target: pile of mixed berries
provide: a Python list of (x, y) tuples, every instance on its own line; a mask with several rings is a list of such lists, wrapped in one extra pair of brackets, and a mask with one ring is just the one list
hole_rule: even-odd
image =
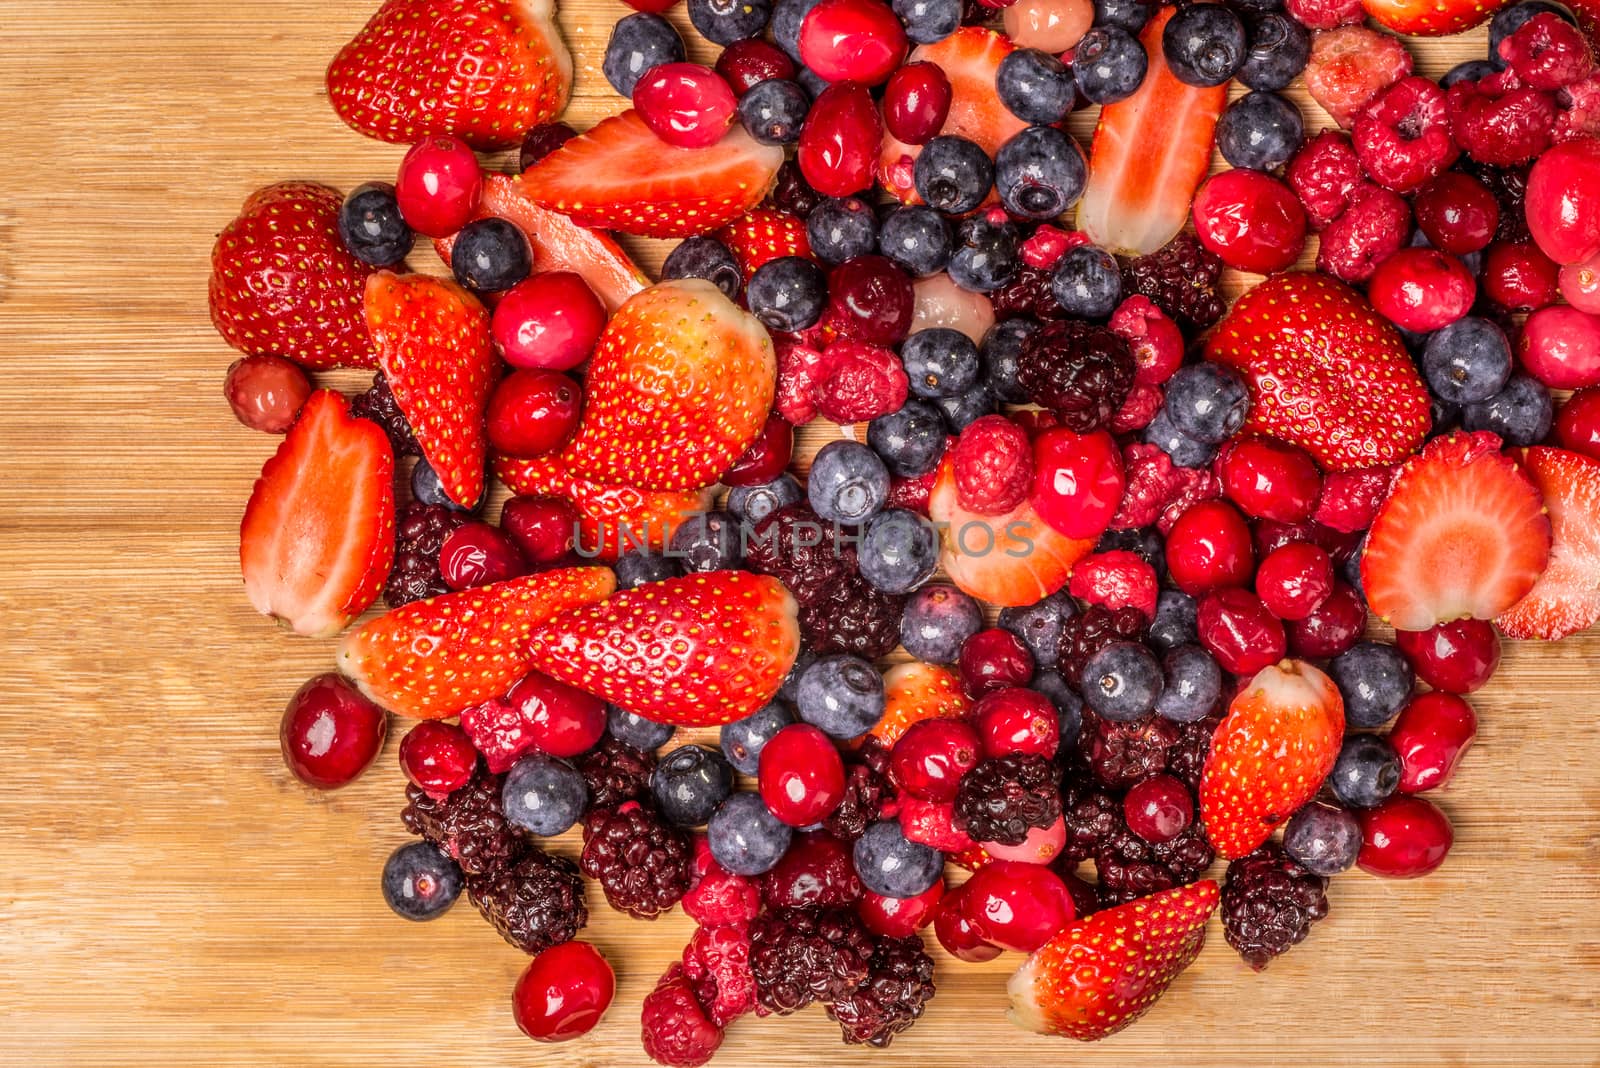
[[(1559, 640), (1600, 620), (1600, 89), (1590, 5), (1464, 0), (737, 0), (687, 0), (687, 22), (722, 50), (713, 68), (690, 62), (668, 0), (632, 0), (605, 48), (603, 75), (633, 106), (581, 133), (560, 124), (574, 69), (547, 4), (514, 0), (388, 0), (328, 68), (329, 99), (350, 127), (408, 148), (395, 179), (340, 193), (306, 181), (261, 189), (218, 237), (209, 299), (216, 328), (239, 351), (225, 393), (242, 424), (286, 437), (257, 480), (241, 525), (241, 566), (250, 603), (297, 634), (341, 638), (336, 669), (301, 686), (281, 722), (285, 762), (309, 786), (343, 786), (373, 761), (398, 715), (408, 843), (388, 859), (381, 891), (400, 917), (434, 919), (464, 893), (499, 935), (532, 958), (513, 995), (516, 1023), (536, 1040), (566, 1040), (593, 1029), (614, 996), (612, 965), (584, 941), (587, 878), (614, 909), (648, 921), (680, 906), (699, 926), (641, 1007), (643, 1048), (662, 1065), (704, 1064), (735, 1019), (823, 1007), (849, 1042), (883, 1046), (921, 1017), (936, 988), (925, 928), (958, 961), (1026, 954), (1009, 985), (1013, 1022), (1033, 1031), (1097, 1040), (1137, 1019), (1198, 954), (1215, 910), (1226, 942), (1256, 970), (1303, 940), (1328, 912), (1333, 875), (1424, 876), (1447, 859), (1452, 824), (1428, 795), (1449, 783), (1477, 731), (1468, 696), (1495, 673), (1501, 637)], [(1488, 53), (1435, 81), (1417, 74), (1401, 34), (1455, 34), (1491, 17)], [(613, 234), (673, 240), (653, 282)], [(844, 427), (807, 464), (795, 462), (795, 430), (817, 419)], [(308, 372), (369, 369), (355, 397), (312, 385)], [(431, 239), (451, 278), (408, 268), (419, 238)], [(1083, 107), (1102, 108), (1087, 154), (1064, 123)], [(1298, 79), (1331, 123), (1308, 117), (1282, 92)], [(1228, 305), (1224, 269), (1264, 275)], [(513, 150), (510, 171), (485, 170), (483, 153)], [(1293, 270), (1316, 235), (1316, 271)]]

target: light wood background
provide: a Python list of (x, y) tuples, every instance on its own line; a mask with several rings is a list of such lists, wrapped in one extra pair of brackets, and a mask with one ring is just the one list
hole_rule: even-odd
[[(594, 1036), (562, 1047), (533, 1047), (512, 1024), (508, 994), (525, 958), (501, 942), (466, 903), (433, 925), (408, 925), (389, 914), (377, 890), (381, 860), (407, 837), (397, 820), (402, 784), (390, 743), (375, 770), (343, 792), (319, 795), (297, 786), (281, 765), (275, 731), (284, 700), (307, 675), (330, 668), (332, 644), (287, 637), (250, 611), (238, 586), (236, 524), (256, 471), (276, 442), (236, 425), (219, 393), (231, 353), (210, 330), (203, 295), (212, 237), (256, 186), (302, 177), (342, 186), (391, 175), (402, 151), (347, 132), (323, 99), (322, 67), (370, 13), (370, 0), (287, 0), (245, 5), (196, 0), (0, 0), (0, 691), (0, 1065), (639, 1065), (638, 1004), (690, 931), (681, 914), (647, 926), (597, 906), (588, 933), (618, 967), (617, 1004)], [(1595, 771), (1598, 638), (1590, 636), (1549, 648), (1512, 646), (1502, 672), (1479, 700), (1483, 737), (1443, 801), (1457, 825), (1456, 851), (1439, 874), (1412, 884), (1347, 875), (1334, 882), (1331, 915), (1302, 946), (1258, 977), (1219, 938), (1140, 1025), (1094, 1048), (1021, 1034), (1002, 1021), (1003, 981), (1014, 959), (979, 967), (939, 959), (939, 993), (924, 1021), (884, 1053), (844, 1048), (823, 1013), (734, 1025), (716, 1064), (1297, 1065), (1329, 1062), (1560, 1065), (1600, 1063), (1600, 775)], [(561, 21), (579, 59), (574, 121), (585, 126), (617, 106), (597, 67), (619, 0), (570, 0)], [(1415, 46), (1422, 70), (1435, 75), (1481, 47), (1482, 36)]]

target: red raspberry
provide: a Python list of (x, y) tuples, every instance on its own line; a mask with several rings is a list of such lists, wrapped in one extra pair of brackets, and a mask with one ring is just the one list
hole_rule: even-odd
[(1398, 38), (1356, 24), (1314, 33), (1308, 65), (1303, 73), (1306, 88), (1315, 101), (1343, 128), (1349, 129), (1357, 115), (1379, 94), (1412, 71), (1412, 58)]
[(1386, 495), (1394, 472), (1394, 467), (1383, 465), (1352, 470), (1329, 472), (1324, 478), (1322, 490), (1312, 517), (1315, 522), (1343, 533), (1365, 530), (1370, 525)]
[(707, 1017), (715, 1028), (724, 1028), (734, 1019), (756, 1008), (755, 980), (750, 968), (750, 941), (745, 924), (698, 927), (683, 951), (682, 962), (684, 976), (693, 987), (697, 1002), (705, 1008)]
[(905, 509), (927, 516), (932, 487), (937, 480), (940, 468), (936, 466), (923, 476), (913, 477), (896, 476), (891, 479), (889, 492), (886, 501), (886, 507)]
[(1113, 416), (1107, 427), (1114, 434), (1128, 433), (1148, 426), (1164, 403), (1164, 394), (1158, 385), (1136, 382), (1122, 406)]
[(1324, 130), (1307, 142), (1287, 165), (1285, 178), (1300, 200), (1312, 229), (1320, 231), (1344, 213), (1356, 191), (1365, 184), (1362, 169), (1349, 135), (1336, 130)]
[(1168, 502), (1176, 497), (1182, 488), (1182, 478), (1166, 453), (1155, 445), (1136, 443), (1123, 447), (1125, 490), (1117, 511), (1110, 523), (1111, 529), (1124, 530), (1145, 527), (1155, 522)]
[(1555, 95), (1559, 109), (1552, 135), (1553, 142), (1558, 144), (1585, 137), (1600, 137), (1600, 73), (1595, 73), (1583, 81), (1567, 86)]
[(908, 381), (899, 357), (891, 350), (859, 341), (837, 340), (824, 349), (821, 367), (822, 378), (813, 385), (811, 395), (817, 412), (836, 423), (849, 423), (869, 420), (899, 410), (906, 402)]
[(1365, 17), (1361, 0), (1285, 0), (1284, 8), (1291, 17), (1309, 29), (1316, 30), (1326, 30), (1359, 22)]
[(959, 503), (964, 508), (982, 515), (1001, 515), (1013, 510), (1026, 499), (1033, 483), (1034, 469), (1031, 443), (1023, 429), (1006, 417), (998, 414), (980, 417), (961, 432), (953, 454), (953, 467)]
[(1126, 341), (1135, 361), (1134, 381), (1137, 385), (1159, 385), (1167, 380), (1182, 364), (1184, 344), (1182, 333), (1178, 325), (1146, 296), (1136, 294), (1122, 301), (1108, 321), (1108, 328)]
[(773, 338), (777, 361), (777, 384), (774, 407), (785, 420), (796, 426), (810, 422), (817, 414), (813, 393), (823, 376), (824, 359), (821, 350), (788, 334), (774, 334)]
[(977, 848), (976, 843), (967, 835), (953, 826), (954, 802), (929, 802), (907, 796), (902, 799), (898, 817), (902, 832), (908, 840), (920, 843), (949, 854), (961, 853)]
[(1355, 121), (1354, 148), (1365, 170), (1379, 184), (1403, 194), (1414, 191), (1444, 171), (1460, 154), (1452, 138), (1445, 93), (1433, 81), (1421, 76), (1405, 77), (1378, 95)]
[(1153, 567), (1140, 556), (1128, 550), (1113, 550), (1089, 555), (1078, 562), (1072, 572), (1069, 590), (1072, 595), (1091, 604), (1099, 604), (1112, 611), (1131, 605), (1153, 620), (1160, 583)]
[(1218, 499), (1222, 496), (1222, 487), (1219, 479), (1209, 470), (1178, 468), (1176, 472), (1182, 480), (1178, 495), (1167, 504), (1157, 522), (1157, 528), (1164, 535), (1168, 534), (1175, 523), (1192, 506), (1203, 501)]
[(1375, 271), (1378, 265), (1404, 246), (1411, 233), (1411, 209), (1407, 201), (1391, 190), (1369, 183), (1353, 192), (1349, 208), (1326, 228), (1322, 235), (1317, 260), (1319, 270), (1350, 283), (1366, 281)]
[(461, 726), (485, 760), (490, 771), (497, 774), (508, 770), (521, 755), (534, 747), (536, 740), (532, 725), (522, 714), (521, 707), (499, 696), (463, 711), (460, 716)]
[(698, 834), (695, 838), (695, 856), (692, 887), (681, 900), (684, 912), (704, 927), (746, 923), (760, 912), (760, 887), (756, 881), (730, 872), (720, 866), (712, 856), (706, 838)]
[(1453, 138), (1464, 152), (1478, 162), (1504, 167), (1524, 163), (1536, 157), (1549, 147), (1556, 118), (1554, 95), (1521, 85), (1510, 70), (1475, 81), (1458, 82), (1449, 89), (1447, 96)]
[(1020, 251), (1023, 261), (1030, 266), (1043, 270), (1051, 270), (1062, 256), (1073, 247), (1091, 243), (1088, 235), (1078, 231), (1066, 231), (1050, 225), (1041, 225), (1021, 246)]
[(1521, 81), (1531, 88), (1539, 90), (1554, 90), (1576, 83), (1588, 77), (1594, 69), (1594, 57), (1588, 41), (1577, 27), (1551, 12), (1546, 11), (1535, 15), (1499, 44), (1499, 55)]
[(646, 1054), (659, 1064), (681, 1068), (690, 1068), (707, 1063), (719, 1048), (724, 1032), (709, 1020), (685, 974), (682, 963), (673, 963), (660, 979), (654, 991), (644, 999), (641, 1012), (642, 1042)]

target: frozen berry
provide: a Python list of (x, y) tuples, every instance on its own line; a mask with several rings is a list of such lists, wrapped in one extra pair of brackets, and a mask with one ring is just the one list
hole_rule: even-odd
[(1008, 631), (996, 627), (975, 632), (962, 646), (959, 657), (959, 666), (963, 687), (970, 696), (977, 697), (990, 691), (1006, 687), (1026, 685), (1033, 673), (1033, 659), (1021, 641)]
[(527, 571), (528, 563), (514, 542), (501, 529), (482, 522), (468, 522), (451, 531), (442, 542), (439, 555), (439, 568), (442, 579), (451, 590), (461, 590), (488, 585), (517, 577)]
[[(1279, 180), (1258, 170), (1236, 169), (1215, 174), (1205, 182), (1195, 196), (1191, 211), (1200, 242), (1231, 268), (1265, 274), (1281, 270), (1295, 264), (1303, 250), (1306, 231), (1305, 213), (1291, 189)], [(1243, 100), (1270, 94), (1252, 93)]]
[(1276, 93), (1256, 90), (1248, 93), (1231, 104), (1218, 119), (1215, 133), (1217, 148), (1231, 166), (1265, 172), (1274, 170), (1286, 164), (1300, 149), (1304, 140), (1304, 121), (1298, 108), (1286, 98)]
[(1376, 310), (1401, 328), (1417, 333), (1432, 332), (1457, 321), (1470, 309), (1476, 294), (1476, 286), (1472, 275), (1458, 258), (1429, 248), (1413, 247), (1400, 250), (1382, 262), (1371, 277), (1368, 288), (1369, 299)]
[(447, 237), (457, 232), (472, 218), (481, 197), (483, 176), (478, 160), (468, 145), (457, 137), (442, 134), (430, 137), (414, 145), (402, 160), (395, 185), (398, 206), (406, 224), (423, 235), (435, 238)]
[(1431, 391), (1446, 402), (1459, 405), (1485, 401), (1502, 390), (1511, 375), (1512, 359), (1510, 345), (1503, 330), (1488, 319), (1465, 315), (1434, 333), (1428, 338), (1419, 363)]
[(1343, 805), (1355, 809), (1372, 808), (1393, 794), (1399, 785), (1401, 774), (1401, 762), (1393, 747), (1382, 737), (1371, 734), (1351, 734), (1346, 737), (1328, 779), (1328, 783), (1334, 794)]
[(977, 208), (992, 187), (994, 176), (993, 163), (981, 147), (967, 139), (952, 135), (943, 135), (930, 140), (918, 156), (914, 166), (914, 181), (917, 192), (930, 206), (949, 214), (962, 214)]
[(822, 731), (809, 724), (796, 724), (779, 731), (762, 750), (759, 762), (760, 794), (767, 806), (778, 819), (791, 826), (802, 827), (818, 822), (835, 808), (843, 796), (845, 772), (837, 751)]
[(1187, 594), (1198, 595), (1214, 588), (1242, 585), (1249, 581), (1254, 568), (1254, 552), (1250, 532), (1238, 510), (1223, 501), (1204, 501), (1185, 511), (1169, 531), (1166, 549), (1166, 564), (1174, 583)]
[(655, 13), (637, 12), (621, 19), (613, 26), (602, 61), (602, 72), (608, 83), (622, 96), (631, 98), (636, 84), (646, 73), (659, 65), (682, 62), (686, 59), (686, 51), (681, 37), (667, 20)]
[(1118, 641), (1110, 643), (1091, 655), (1084, 667), (1080, 690), (1085, 700), (1100, 716), (1115, 722), (1131, 722), (1141, 719), (1152, 711), (1164, 687), (1164, 675), (1160, 664), (1148, 648), (1137, 642)]
[[(994, 181), (1001, 202), (1010, 212), (1031, 219), (1051, 219), (1070, 208), (1080, 197), (1087, 179), (1087, 165), (1081, 149), (1069, 134), (1053, 127), (1031, 126), (1017, 133), (1002, 144), (996, 155)], [(1120, 278), (1113, 260), (1110, 268), (1120, 290)], [(1093, 317), (1103, 317), (1109, 310)]]
[(427, 841), (408, 843), (396, 849), (385, 862), (381, 879), (381, 887), (385, 901), (396, 915), (415, 921), (431, 920), (443, 914), (458, 898), (464, 886), (464, 879), (460, 867), (439, 846)]
[(1438, 808), (1425, 799), (1407, 795), (1395, 795), (1376, 808), (1361, 813), (1362, 842), (1357, 862), (1366, 872), (1386, 878), (1416, 878), (1430, 873), (1442, 864), (1453, 843), (1453, 831), (1447, 818)]
[(885, 706), (883, 678), (868, 661), (846, 654), (835, 654), (820, 658), (807, 668), (799, 680), (796, 702), (801, 719), (840, 740), (853, 739), (869, 731), (882, 717)]
[(1468, 703), (1454, 694), (1431, 692), (1414, 697), (1401, 712), (1388, 736), (1388, 743), (1398, 756), (1399, 766), (1398, 789), (1403, 793), (1418, 793), (1445, 786), (1453, 776), (1460, 761), (1475, 739), (1477, 727), (1476, 715)]
[(521, 757), (506, 774), (502, 788), (502, 806), (508, 823), (531, 834), (548, 837), (562, 833), (574, 826), (583, 816), (589, 801), (587, 786), (583, 774), (564, 761), (536, 752)]
[(1158, 775), (1139, 782), (1129, 790), (1123, 801), (1124, 816), (1131, 831), (1152, 844), (1161, 844), (1170, 841), (1185, 830), (1194, 819), (1194, 801), (1188, 790), (1181, 782), (1169, 775)]
[(952, 101), (952, 88), (944, 71), (934, 63), (924, 61), (903, 65), (890, 76), (885, 87), (882, 105), (885, 126), (890, 135), (908, 144), (923, 145), (936, 136), (944, 124)]
[(1202, 3), (1180, 8), (1163, 29), (1162, 49), (1169, 68), (1175, 77), (1190, 85), (1204, 87), (1219, 85), (1227, 81), (1239, 70), (1246, 58), (1246, 36), (1243, 24), (1231, 9), (1221, 4)]
[(1170, 649), (1163, 658), (1164, 685), (1153, 709), (1158, 716), (1180, 723), (1193, 723), (1212, 715), (1222, 696), (1223, 680), (1221, 668), (1216, 659), (1198, 644), (1186, 642)]
[(1287, 641), (1284, 625), (1268, 609), (1256, 594), (1237, 586), (1212, 590), (1200, 599), (1197, 612), (1197, 626), (1200, 643), (1216, 658), (1223, 668), (1234, 674), (1248, 677), (1284, 657)]
[(382, 746), (388, 727), (388, 715), (337, 673), (327, 673), (308, 680), (290, 698), (280, 724), (280, 744), (284, 762), (294, 776), (307, 785), (320, 789), (336, 789), (354, 780), (373, 762)]
[(1500, 661), (1500, 645), (1498, 636), (1491, 623), (1481, 620), (1466, 619), (1440, 624), (1425, 632), (1396, 632), (1396, 643), (1415, 669), (1417, 677), (1435, 689), (1457, 694), (1470, 693), (1482, 687), (1494, 673)]
[(1461, 172), (1447, 172), (1439, 176), (1419, 191), (1412, 204), (1418, 227), (1436, 249), (1455, 255), (1462, 255), (1484, 249), (1494, 237), (1499, 221), (1499, 206), (1493, 195), (1481, 181)]
[(1328, 673), (1340, 690), (1344, 700), (1346, 721), (1351, 727), (1375, 728), (1393, 718), (1410, 697), (1414, 683), (1414, 672), (1404, 656), (1394, 646), (1374, 641), (1364, 641), (1335, 657), (1329, 664)]
[(545, 1042), (566, 1041), (587, 1034), (598, 1024), (612, 1001), (615, 991), (615, 976), (609, 964), (596, 948), (588, 943), (574, 940), (550, 948), (537, 955), (519, 977), (513, 992), (513, 1015), (519, 1028), (532, 1039)]
[(456, 282), (476, 293), (499, 293), (510, 289), (529, 277), (533, 267), (532, 251), (527, 238), (515, 224), (501, 218), (486, 218), (469, 222), (459, 230), (451, 255), (451, 266)]
[(359, 260), (375, 267), (392, 267), (404, 260), (413, 247), (415, 235), (401, 215), (394, 186), (381, 182), (369, 182), (357, 187), (343, 200), (338, 218), (338, 226), (341, 242)]
[(819, 193), (829, 196), (842, 196), (860, 192), (871, 185), (882, 136), (881, 116), (866, 86), (846, 80), (831, 85), (816, 98), (802, 128), (796, 159), (806, 181)]
[(1072, 52), (1071, 71), (1078, 89), (1089, 102), (1103, 105), (1113, 103), (1131, 96), (1143, 83), (1148, 72), (1149, 56), (1140, 40), (1132, 33), (1115, 25), (1098, 25), (1085, 32)]
[(1566, 305), (1552, 305), (1534, 311), (1525, 321), (1517, 343), (1517, 357), (1524, 369), (1546, 386), (1561, 389), (1578, 389), (1600, 384), (1600, 317)]
[(1314, 800), (1296, 812), (1285, 825), (1282, 847), (1290, 857), (1311, 873), (1326, 877), (1338, 874), (1354, 866), (1361, 843), (1361, 829), (1358, 819), (1348, 810)]
[(1050, 124), (1062, 120), (1073, 106), (1076, 90), (1072, 71), (1053, 54), (1029, 48), (1018, 48), (1011, 51), (1001, 60), (995, 75), (996, 92), (1002, 104), (1016, 117), (1030, 124)]
[(241, 357), (229, 367), (224, 384), (224, 394), (238, 421), (247, 428), (273, 434), (287, 433), (313, 389), (304, 371), (290, 360), (270, 353)]
[(1484, 401), (1464, 406), (1461, 417), (1463, 427), (1470, 431), (1486, 430), (1498, 435), (1507, 445), (1521, 447), (1537, 444), (1547, 436), (1553, 423), (1554, 407), (1549, 389), (1528, 374), (1514, 373), (1500, 392)]
[(935, 584), (921, 588), (907, 601), (901, 618), (900, 629), (901, 644), (916, 659), (932, 663), (954, 663), (960, 654), (963, 644), (983, 626), (982, 610), (971, 597), (951, 585)]

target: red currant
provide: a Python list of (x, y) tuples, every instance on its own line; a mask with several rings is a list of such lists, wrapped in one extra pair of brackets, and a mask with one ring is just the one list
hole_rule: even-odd
[(374, 761), (387, 734), (388, 715), (341, 676), (331, 672), (313, 677), (302, 685), (289, 700), (280, 724), (280, 745), (285, 764), (300, 782), (319, 789), (336, 789), (354, 780)]
[(756, 37), (737, 41), (725, 48), (715, 63), (715, 71), (723, 77), (737, 95), (741, 97), (761, 81), (772, 79), (792, 80), (796, 74), (795, 65), (787, 54), (769, 41)]
[(1499, 206), (1492, 192), (1480, 181), (1464, 173), (1451, 171), (1442, 174), (1422, 189), (1414, 198), (1413, 209), (1418, 226), (1433, 247), (1453, 255), (1463, 255), (1484, 249), (1493, 238), (1499, 222)]
[(1282, 181), (1260, 171), (1235, 168), (1212, 176), (1197, 191), (1191, 209), (1199, 242), (1231, 268), (1265, 274), (1282, 270), (1297, 261), (1304, 247), (1307, 225), (1304, 210), (1293, 191)]
[(1225, 494), (1249, 516), (1287, 523), (1299, 523), (1309, 518), (1315, 509), (1322, 485), (1320, 472), (1309, 454), (1296, 446), (1271, 438), (1250, 437), (1236, 439), (1225, 447), (1218, 464), (1218, 472)]
[(798, 45), (801, 63), (827, 82), (853, 81), (868, 86), (880, 84), (899, 66), (906, 56), (908, 42), (902, 23), (891, 8), (878, 0), (821, 0), (806, 15), (800, 26)]
[(874, 933), (883, 937), (896, 938), (909, 937), (932, 921), (945, 892), (945, 883), (940, 879), (922, 893), (909, 898), (892, 898), (869, 891), (864, 892), (856, 907), (863, 924)]
[(1250, 529), (1236, 507), (1224, 501), (1212, 500), (1197, 503), (1182, 514), (1169, 532), (1165, 551), (1169, 573), (1174, 583), (1184, 592), (1197, 596), (1215, 588), (1245, 585), (1250, 579), (1254, 565), (1254, 554)]
[(1152, 844), (1160, 844), (1171, 840), (1184, 831), (1192, 822), (1194, 814), (1193, 798), (1185, 785), (1171, 775), (1161, 774), (1140, 781), (1130, 789), (1124, 799), (1124, 816), (1130, 830)]
[(1308, 542), (1294, 542), (1282, 546), (1265, 555), (1256, 574), (1256, 592), (1268, 609), (1280, 620), (1293, 621), (1305, 619), (1331, 595), (1335, 582), (1333, 564), (1328, 554), (1320, 547)]
[(803, 827), (820, 821), (835, 809), (843, 797), (845, 778), (842, 760), (826, 734), (812, 724), (798, 723), (784, 728), (769, 740), (760, 755), (758, 781), (761, 796), (776, 818), (790, 826)]
[(1439, 624), (1429, 630), (1417, 632), (1396, 631), (1396, 644), (1412, 665), (1418, 678), (1436, 690), (1458, 694), (1471, 693), (1485, 685), (1495, 672), (1501, 657), (1500, 640), (1492, 624), (1485, 620), (1465, 619)]
[(305, 372), (296, 364), (280, 356), (261, 354), (239, 358), (229, 367), (224, 385), (224, 394), (238, 421), (247, 428), (281, 435), (290, 429), (313, 388)]
[(1358, 812), (1364, 839), (1356, 861), (1362, 869), (1372, 874), (1389, 878), (1416, 878), (1430, 873), (1442, 864), (1453, 842), (1453, 831), (1445, 814), (1426, 799), (1404, 794), (1395, 794), (1375, 808)]
[(1102, 429), (1083, 435), (1066, 428), (1054, 428), (1037, 435), (1034, 444), (1035, 477), (1031, 503), (1042, 519), (1058, 532), (1068, 538), (1096, 539), (1105, 531), (1120, 504), (1125, 486), (1124, 461), (1113, 437)]
[(585, 281), (574, 272), (554, 271), (532, 275), (502, 295), (493, 312), (491, 330), (507, 362), (517, 367), (565, 371), (576, 367), (590, 356), (606, 324), (606, 309)]
[(501, 380), (490, 397), (486, 414), (487, 436), (494, 449), (510, 457), (533, 458), (552, 452), (563, 446), (576, 430), (582, 406), (582, 387), (570, 377), (557, 371), (524, 368), (514, 371)]
[(1011, 632), (998, 628), (988, 628), (973, 634), (961, 647), (958, 662), (963, 688), (970, 697), (977, 698), (993, 690), (1023, 686), (1032, 678), (1034, 667), (1033, 657), (1023, 643)]
[(505, 501), (500, 518), (501, 528), (522, 553), (528, 562), (536, 566), (549, 565), (562, 559), (573, 550), (577, 533), (578, 515), (571, 503), (562, 498), (543, 496), (517, 496)]
[(885, 127), (890, 135), (905, 143), (916, 145), (925, 144), (939, 134), (946, 120), (952, 99), (952, 87), (943, 70), (934, 63), (923, 61), (903, 66), (891, 75), (885, 88), (882, 106)]
[(418, 722), (401, 740), (398, 749), (398, 757), (402, 771), (409, 782), (430, 795), (441, 796), (464, 786), (471, 778), (477, 758), (477, 752), (465, 732), (458, 726), (438, 720)]
[(1200, 600), (1197, 615), (1197, 625), (1200, 642), (1217, 660), (1225, 670), (1241, 676), (1250, 676), (1283, 658), (1286, 650), (1286, 637), (1283, 623), (1270, 612), (1258, 596), (1243, 588), (1227, 587), (1211, 591)]
[(1477, 717), (1470, 705), (1458, 695), (1439, 692), (1429, 692), (1414, 697), (1401, 712), (1391, 729), (1388, 739), (1401, 761), (1400, 792), (1413, 794), (1444, 786), (1450, 781), (1461, 759), (1474, 741), (1477, 728)]
[(818, 96), (807, 116), (798, 142), (796, 158), (803, 176), (816, 191), (826, 196), (844, 196), (867, 188), (872, 184), (882, 136), (881, 118), (867, 87), (847, 80), (831, 85)]
[(961, 889), (957, 907), (974, 932), (986, 942), (1006, 950), (1028, 953), (1036, 950), (1075, 918), (1076, 908), (1068, 888), (1059, 876), (1045, 866), (1012, 861), (996, 860), (979, 869)]
[(596, 1026), (612, 1001), (615, 991), (615, 976), (610, 966), (596, 948), (584, 941), (569, 941), (546, 950), (532, 959), (516, 983), (513, 995), (513, 1014), (519, 1028), (532, 1039), (545, 1042), (566, 1041), (586, 1034)]
[(1531, 311), (1554, 303), (1559, 293), (1559, 273), (1557, 265), (1529, 240), (1520, 243), (1496, 242), (1488, 247), (1481, 273), (1484, 296), (1511, 311)]
[(439, 568), (446, 585), (456, 591), (484, 586), (514, 578), (526, 573), (528, 564), (518, 548), (502, 530), (484, 522), (468, 522), (452, 530), (445, 538), (440, 549)]
[(954, 800), (961, 778), (979, 762), (983, 749), (978, 733), (963, 719), (928, 719), (914, 723), (894, 745), (889, 759), (889, 776), (899, 790), (921, 800), (941, 802)]
[(414, 145), (402, 159), (395, 184), (397, 202), (404, 220), (411, 228), (428, 237), (441, 238), (450, 236), (472, 219), (482, 198), (483, 172), (470, 147), (458, 137), (443, 134), (432, 136)]
[(694, 62), (661, 63), (648, 71), (636, 82), (632, 96), (635, 109), (646, 124), (664, 143), (683, 148), (704, 148), (716, 143), (723, 136), (737, 109), (737, 101), (727, 81), (713, 70)]
[(1020, 752), (1032, 753), (1049, 758), (1055, 756), (1060, 740), (1060, 718), (1052, 702), (1042, 694), (1030, 689), (1015, 687), (993, 691), (983, 696), (972, 713), (985, 756), (993, 758)]
[(531, 672), (507, 692), (506, 700), (517, 708), (536, 749), (556, 757), (569, 758), (584, 753), (599, 742), (605, 730), (607, 708), (600, 699), (538, 672)]
[(1427, 247), (1412, 247), (1400, 250), (1381, 263), (1369, 281), (1368, 296), (1375, 310), (1403, 329), (1415, 332), (1431, 332), (1459, 319), (1469, 311), (1476, 294), (1476, 285), (1470, 271), (1454, 256)]

